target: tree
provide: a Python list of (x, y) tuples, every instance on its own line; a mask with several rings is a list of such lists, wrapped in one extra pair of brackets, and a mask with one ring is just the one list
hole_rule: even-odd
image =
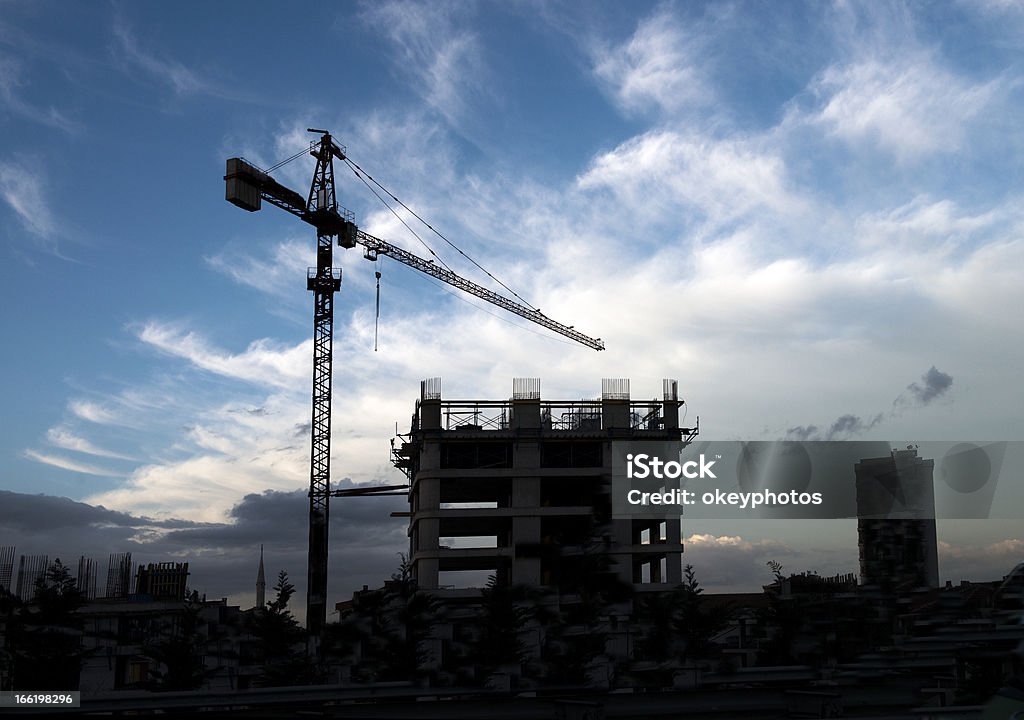
[(289, 581), (287, 571), (281, 570), (274, 588), (275, 597), (262, 608), (256, 610), (250, 618), (249, 630), (260, 642), (259, 654), (263, 667), (262, 683), (267, 686), (278, 686), (311, 684), (320, 679), (315, 666), (305, 653), (305, 633), (287, 606), (295, 592), (294, 585)]
[(20, 690), (66, 690), (78, 688), (81, 667), (85, 654), (82, 647), (82, 619), (76, 612), (86, 602), (69, 570), (58, 558), (36, 582), (32, 599), (25, 604), (9, 599), (4, 603), (8, 606), (7, 647), (10, 684)]
[(520, 666), (523, 675), (536, 674), (529, 664), (532, 658), (528, 647), (523, 639), (526, 632), (537, 631), (556, 617), (544, 608), (544, 594), (537, 588), (522, 584), (510, 584), (499, 580), (499, 576), (496, 572), (490, 576), (485, 587), (481, 589), (481, 608), (473, 642), (466, 644), (466, 648), (456, 660), (458, 664), (457, 671), (466, 676), (465, 681), (477, 685), (485, 685), (491, 676), (503, 666)]
[(211, 676), (219, 672), (219, 667), (207, 669), (205, 658), (211, 655), (220, 658), (237, 656), (233, 653), (215, 649), (211, 652), (210, 645), (225, 637), (223, 631), (213, 637), (201, 632), (202, 622), (201, 613), (203, 606), (198, 599), (198, 593), (186, 594), (186, 600), (179, 615), (171, 622), (165, 623), (159, 632), (159, 637), (153, 639), (143, 647), (143, 653), (157, 664), (150, 672), (152, 689), (162, 691), (200, 689)]
[(586, 685), (591, 683), (591, 670), (606, 652), (608, 633), (606, 618), (615, 613), (615, 607), (631, 599), (633, 587), (618, 576), (609, 552), (611, 540), (607, 535), (602, 538), (593, 537), (582, 546), (580, 555), (563, 559), (560, 569), (562, 583), (558, 617), (543, 623), (544, 637), (542, 656), (545, 664), (544, 681), (552, 684)]
[(0, 645), (0, 691), (8, 691), (13, 689), (10, 683), (14, 670), (14, 658), (12, 644), (12, 633), (19, 624), (21, 608), (21, 601), (12, 593), (4, 588), (0, 587), (0, 626), (5, 628), (5, 642)]
[(643, 628), (638, 646), (639, 654), (646, 659), (660, 663), (660, 670), (652, 674), (650, 680), (658, 685), (670, 684), (672, 675), (680, 665), (707, 661), (717, 654), (718, 649), (711, 639), (727, 627), (732, 610), (727, 604), (711, 603), (704, 596), (692, 564), (684, 567), (684, 581), (670, 592), (652, 594), (644, 598), (638, 609), (638, 615)]
[(382, 589), (358, 593), (353, 599), (353, 606), (344, 612), (339, 625), (330, 631), (336, 650), (345, 649), (353, 663), (353, 678), (362, 682), (413, 680), (425, 673), (427, 665), (434, 659), (427, 645), (439, 617), (439, 604), (432, 596), (419, 590), (412, 574), (412, 566), (405, 555), (401, 555), (399, 567)]
[(785, 578), (782, 565), (775, 560), (765, 563), (773, 573), (774, 583), (764, 589), (768, 598), (768, 606), (759, 612), (759, 620), (761, 625), (772, 630), (772, 635), (761, 647), (761, 663), (773, 665), (786, 665), (796, 662), (796, 645), (798, 637), (806, 619), (804, 610), (797, 597), (784, 595)]

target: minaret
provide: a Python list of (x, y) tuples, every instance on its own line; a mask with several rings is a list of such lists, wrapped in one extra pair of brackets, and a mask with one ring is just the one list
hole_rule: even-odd
[(263, 556), (263, 546), (261, 543), (260, 558), (256, 586), (256, 608), (263, 610), (265, 607), (265, 591), (266, 587), (265, 578)]

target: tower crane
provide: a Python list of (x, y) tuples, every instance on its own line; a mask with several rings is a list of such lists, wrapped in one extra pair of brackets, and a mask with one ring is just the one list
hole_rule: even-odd
[(342, 271), (333, 266), (333, 243), (347, 249), (362, 245), (366, 259), (373, 260), (384, 255), (548, 329), (595, 350), (604, 350), (604, 343), (549, 318), (538, 310), (490, 290), (397, 246), (368, 234), (356, 227), (353, 214), (337, 205), (334, 178), (334, 160), (346, 161), (346, 149), (334, 141), (329, 131), (308, 129), (321, 136), (318, 142), (311, 142), (309, 153), (317, 161), (309, 191), (306, 198), (281, 184), (266, 171), (240, 157), (227, 159), (226, 168), (226, 200), (249, 212), (260, 210), (262, 200), (279, 207), (315, 228), (317, 237), (317, 266), (307, 270), (307, 290), (314, 292), (314, 323), (308, 562), (307, 589), (307, 631), (319, 650), (326, 621), (329, 499), (331, 495), (330, 471), (333, 297), (340, 288)]

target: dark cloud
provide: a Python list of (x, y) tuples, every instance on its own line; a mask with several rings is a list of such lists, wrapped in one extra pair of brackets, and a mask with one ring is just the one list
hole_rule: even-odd
[(829, 440), (840, 439), (854, 435), (860, 434), (874, 427), (881, 422), (884, 416), (880, 413), (869, 421), (865, 422), (858, 416), (850, 414), (845, 414), (836, 419), (830, 427), (824, 439)]
[(52, 531), (89, 525), (111, 527), (133, 528), (143, 525), (168, 529), (200, 526), (202, 524), (180, 519), (159, 520), (136, 516), (126, 513), (109, 510), (102, 506), (93, 506), (63, 497), (24, 494), (0, 490), (0, 528), (22, 533), (30, 533), (42, 531)]
[(801, 441), (830, 440), (839, 440), (862, 434), (879, 424), (888, 417), (899, 415), (899, 409), (914, 407), (923, 407), (945, 394), (954, 382), (952, 376), (932, 366), (921, 378), (921, 383), (915, 382), (907, 386), (907, 390), (899, 395), (893, 402), (894, 409), (886, 413), (879, 413), (867, 421), (856, 415), (848, 413), (839, 416), (829, 427), (827, 431), (822, 431), (817, 425), (798, 425), (787, 429), (785, 439)]
[[(291, 492), (269, 491), (247, 495), (231, 511), (231, 523), (196, 523), (180, 519), (154, 520), (58, 497), (0, 491), (0, 546), (15, 546), (18, 555), (44, 554), (71, 563), (83, 555), (100, 561), (99, 587), (102, 591), (108, 554), (131, 551), (134, 562), (189, 562), (189, 585), (210, 597), (229, 597), (233, 603), (252, 603), (260, 544), (265, 546), (265, 565), (269, 580), (285, 569), (299, 591), (292, 609), (301, 615), (306, 580), (308, 532), (308, 491), (298, 489)], [(352, 591), (365, 585), (379, 586), (398, 568), (399, 554), (408, 550), (405, 519), (390, 518), (391, 512), (409, 509), (404, 497), (332, 498), (330, 529), (330, 602), (349, 598)], [(336, 484), (340, 488), (353, 487), (348, 479)]]
[(800, 426), (789, 428), (786, 433), (786, 440), (810, 441), (846, 439), (852, 436), (860, 434), (874, 427), (884, 419), (884, 414), (878, 414), (869, 421), (865, 421), (859, 416), (851, 414), (845, 414), (838, 417), (829, 427), (827, 431), (821, 431), (816, 425)]
[(818, 427), (813, 424), (808, 426), (798, 426), (790, 428), (786, 431), (786, 439), (792, 440), (805, 441), (819, 439)]
[(923, 407), (945, 394), (953, 384), (952, 376), (939, 370), (933, 365), (921, 378), (921, 383), (915, 382), (907, 386), (907, 390), (893, 404), (899, 406), (915, 405)]

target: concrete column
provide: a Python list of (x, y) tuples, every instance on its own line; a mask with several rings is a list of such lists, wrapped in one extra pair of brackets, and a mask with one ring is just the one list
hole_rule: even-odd
[(602, 399), (602, 429), (609, 429), (613, 428), (622, 429), (629, 429), (630, 425), (630, 403), (628, 400), (608, 399)]
[(439, 561), (436, 559), (419, 559), (416, 563), (416, 577), (418, 587), (425, 590), (432, 590), (438, 588), (438, 573)]
[(438, 550), (440, 546), (439, 541), (439, 519), (433, 518), (424, 518), (417, 521), (418, 547), (418, 551), (429, 551)]
[(533, 400), (512, 400), (512, 427), (515, 429), (539, 429), (541, 424), (540, 421), (540, 399)]
[(666, 528), (667, 566), (665, 582), (675, 585), (682, 583), (682, 551), (683, 553), (681, 522), (680, 518), (666, 520)]
[(420, 428), (423, 430), (438, 430), (442, 428), (441, 399), (435, 399), (433, 400), (422, 400), (420, 404)]
[(682, 403), (681, 401), (666, 400), (662, 404), (662, 416), (664, 430), (679, 429), (679, 408)]
[(540, 506), (541, 494), (541, 479), (538, 477), (515, 477), (512, 481), (512, 508), (525, 508), (538, 509)]
[(519, 549), (522, 545), (534, 548), (539, 546), (541, 538), (541, 518), (537, 516), (513, 518), (513, 528), (512, 532), (513, 546), (517, 550), (513, 560), (512, 575), (512, 582), (529, 584), (534, 586), (541, 585), (541, 558), (536, 556), (521, 556)]
[(441, 480), (438, 478), (427, 478), (417, 481), (417, 490), (419, 498), (419, 511), (432, 510), (436, 510), (440, 508), (440, 486)]

